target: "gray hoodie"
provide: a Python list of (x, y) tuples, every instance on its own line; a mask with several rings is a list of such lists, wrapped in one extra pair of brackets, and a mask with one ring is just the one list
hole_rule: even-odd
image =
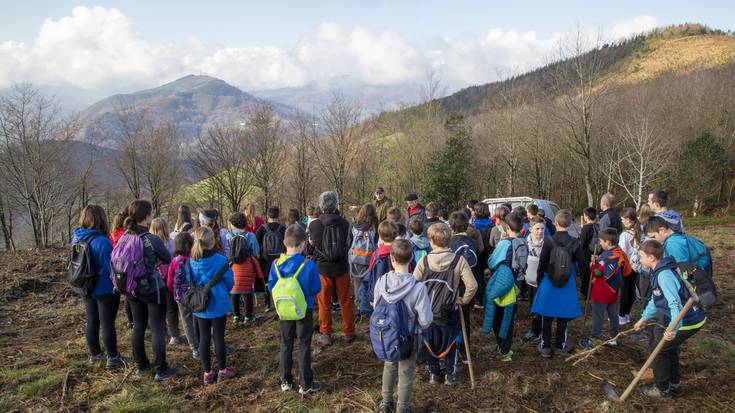
[(394, 303), (403, 300), (404, 304), (410, 309), (410, 323), (416, 322), (416, 333), (420, 333), (420, 330), (429, 327), (433, 320), (433, 316), (431, 306), (431, 302), (428, 296), (426, 288), (424, 284), (416, 281), (415, 277), (411, 274), (399, 273), (391, 271), (379, 279), (375, 286), (373, 307), (375, 308), (381, 296), (389, 303)]

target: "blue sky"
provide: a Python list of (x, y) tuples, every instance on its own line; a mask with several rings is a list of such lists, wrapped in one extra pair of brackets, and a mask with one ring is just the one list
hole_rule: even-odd
[(64, 0), (24, 2), (2, 1), (0, 20), (0, 88), (21, 80), (101, 94), (158, 84), (189, 73), (202, 73), (220, 77), (246, 90), (299, 86), (344, 77), (367, 84), (393, 84), (419, 81), (429, 72), (437, 72), (451, 90), (496, 79), (500, 71), (524, 71), (545, 63), (556, 45), (578, 25), (591, 35), (600, 29), (608, 40), (660, 26), (693, 21), (726, 30), (735, 30), (735, 1), (599, 1), (592, 7), (589, 1), (399, 1), (376, 0), (360, 1), (212, 1), (207, 3), (188, 1), (99, 1), (92, 3)]

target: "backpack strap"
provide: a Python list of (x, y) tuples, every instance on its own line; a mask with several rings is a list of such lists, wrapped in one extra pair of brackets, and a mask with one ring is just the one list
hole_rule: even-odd
[(216, 274), (213, 278), (209, 280), (209, 282), (205, 285), (205, 289), (208, 291), (215, 285), (220, 282), (223, 278), (225, 274), (229, 269), (230, 268), (229, 263), (226, 263)]
[[(297, 269), (293, 276), (294, 278), (298, 279), (298, 276), (305, 265), (307, 261), (305, 257), (302, 262), (298, 268)], [(274, 261), (274, 268), (276, 272), (277, 278), (279, 279), (283, 278), (283, 277), (279, 269), (277, 263), (276, 265)]]

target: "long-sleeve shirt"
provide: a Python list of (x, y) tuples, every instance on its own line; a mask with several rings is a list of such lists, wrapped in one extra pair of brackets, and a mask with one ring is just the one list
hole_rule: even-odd
[[(659, 286), (667, 302), (670, 313), (670, 326), (672, 326), (675, 319), (683, 307), (679, 294), (680, 284), (676, 277), (671, 270), (663, 270), (658, 275), (658, 280)], [(657, 312), (654, 300), (649, 300), (642, 314), (641, 318), (648, 321), (654, 318)], [(683, 323), (681, 322), (673, 327), (675, 332), (679, 330)]]

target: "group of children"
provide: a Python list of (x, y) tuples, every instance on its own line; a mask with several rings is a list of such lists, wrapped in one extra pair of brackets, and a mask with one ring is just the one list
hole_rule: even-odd
[[(579, 238), (569, 234), (575, 218), (568, 210), (560, 210), (551, 222), (535, 204), (524, 207), (501, 205), (491, 217), (487, 205), (478, 201), (442, 220), (435, 202), (422, 207), (414, 193), (406, 197), (407, 208), (389, 207), (380, 223), (376, 206), (370, 203), (362, 205), (344, 240), (339, 220), (319, 222), (313, 207), (304, 221), (296, 210), (289, 211), (288, 225), (280, 224), (278, 207), (267, 209), (267, 223), (257, 219), (252, 208), (230, 215), (227, 229), (220, 228), (217, 210), (203, 209), (193, 221), (189, 208), (181, 206), (176, 224), (170, 235), (163, 218), (153, 218), (149, 202), (135, 200), (115, 220), (109, 240), (95, 235), (109, 235), (103, 209), (92, 205), (84, 209), (73, 243), (90, 242), (99, 279), (96, 289), (86, 294), (87, 338), (93, 363), (104, 358), (111, 369), (122, 365), (115, 341), (114, 318), (119, 302), (113, 295), (123, 293), (131, 309), (134, 360), (142, 370), (148, 366), (142, 339), (149, 321), (151, 326), (156, 380), (165, 380), (177, 372), (165, 363), (165, 330), (172, 346), (180, 343), (179, 319), (193, 356), (202, 361), (204, 384), (233, 377), (236, 371), (227, 365), (226, 318), (231, 313), (235, 324), (253, 324), (260, 320), (254, 313), (255, 297), (262, 294), (266, 313), (274, 307), (280, 319), (280, 381), (283, 392), (293, 389), (292, 356), (295, 340), (299, 342), (299, 392), (305, 395), (320, 389), (311, 369), (311, 343), (314, 332), (313, 310), (319, 306), (321, 336), (326, 334), (323, 317), (332, 307), (323, 290), (325, 285), (342, 295), (341, 262), (345, 262), (351, 287), (347, 289), (362, 316), (371, 318), (369, 334), (374, 346), (400, 349), (400, 357), (375, 349), (384, 362), (381, 408), (387, 411), (409, 411), (416, 362), (426, 362), (430, 384), (459, 383), (465, 341), (470, 339), (470, 315), (474, 307), (483, 311), (482, 333), (495, 335), (497, 360), (510, 363), (518, 302), (529, 299), (532, 327), (522, 338), (523, 342), (537, 342), (541, 357), (569, 354), (574, 348), (568, 333), (568, 323), (589, 311), (581, 303), (589, 298), (592, 317), (591, 333), (579, 341), (579, 347), (589, 347), (600, 341), (614, 347), (621, 325), (629, 324), (631, 307), (636, 299), (643, 300), (645, 310), (635, 329), (643, 329), (655, 316), (672, 321), (687, 295), (671, 266), (676, 262), (692, 262), (692, 238), (684, 234), (679, 215), (666, 209), (667, 197), (664, 191), (653, 191), (649, 200), (650, 214), (626, 208), (619, 214), (612, 209), (614, 198), (608, 193), (601, 200), (602, 213), (585, 208)], [(681, 394), (678, 345), (698, 330), (705, 321), (702, 309), (695, 308), (672, 333), (655, 324), (651, 342), (663, 336), (669, 344), (654, 366), (655, 386), (644, 391), (649, 397)], [(135, 257), (127, 251), (140, 239), (143, 261), (150, 280), (136, 279), (137, 285), (115, 281), (130, 273)], [(208, 296), (205, 308), (193, 309), (189, 297), (204, 287)], [(411, 333), (392, 339), (385, 327), (392, 322)], [(711, 271), (711, 262), (705, 253), (696, 256), (697, 264)], [(210, 342), (214, 342), (219, 373), (215, 373), (210, 360)], [(101, 352), (97, 336), (102, 323), (107, 354)], [(343, 313), (352, 311), (352, 303), (340, 296)], [(335, 240), (345, 243), (344, 254), (332, 250)], [(607, 337), (601, 338), (605, 317), (611, 322)], [(354, 324), (345, 328), (346, 339), (354, 338)], [(325, 276), (325, 267), (341, 266), (332, 276)], [(338, 217), (336, 194), (331, 212)], [(398, 402), (392, 400), (397, 386)]]

